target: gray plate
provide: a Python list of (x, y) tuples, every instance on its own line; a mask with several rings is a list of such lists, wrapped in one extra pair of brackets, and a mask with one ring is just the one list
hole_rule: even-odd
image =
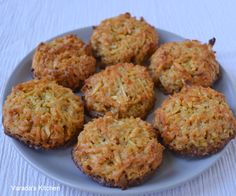
[[(215, 163), (224, 152), (224, 150), (212, 156), (202, 159), (185, 159), (175, 156), (169, 152), (165, 152), (163, 162), (161, 166), (154, 176), (144, 183), (138, 186), (127, 189), (129, 190), (122, 191), (116, 188), (110, 188), (102, 186), (93, 181), (78, 170), (71, 159), (71, 149), (72, 148), (48, 151), (39, 151), (31, 149), (13, 139), (12, 141), (19, 153), (32, 165), (38, 170), (50, 177), (62, 183), (82, 190), (99, 193), (117, 195), (128, 195), (145, 193), (150, 192), (156, 192), (174, 187), (198, 175)], [(3, 100), (5, 100), (7, 95), (10, 93), (12, 86), (18, 83), (32, 79), (31, 74), (31, 66), (33, 51), (32, 51), (22, 60), (13, 72), (10, 77), (5, 88)], [(235, 101), (233, 101), (235, 94), (232, 83), (225, 71), (221, 68), (222, 78), (215, 84), (214, 88), (225, 94), (228, 102), (235, 113), (236, 107)], [(183, 38), (172, 33), (158, 29), (162, 43), (172, 41), (182, 41)], [(88, 42), (92, 31), (91, 27), (76, 30), (66, 33), (67, 34), (73, 33), (77, 35), (85, 41)], [(155, 108), (159, 106), (166, 96), (156, 90), (156, 99), (157, 97)], [(151, 121), (153, 117), (153, 110), (148, 117), (147, 121)]]

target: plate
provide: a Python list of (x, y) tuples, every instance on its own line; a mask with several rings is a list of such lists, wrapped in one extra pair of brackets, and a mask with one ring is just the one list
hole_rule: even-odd
[[(12, 141), (16, 148), (23, 157), (26, 160), (38, 170), (48, 176), (63, 184), (82, 190), (104, 194), (121, 195), (132, 195), (152, 192), (156, 192), (171, 188), (189, 180), (198, 175), (212, 165), (221, 157), (225, 150), (225, 149), (214, 155), (203, 159), (186, 159), (175, 156), (169, 152), (165, 151), (163, 163), (154, 175), (154, 176), (140, 186), (132, 187), (124, 191), (114, 188), (105, 187), (93, 181), (87, 176), (80, 172), (74, 164), (71, 158), (71, 148), (47, 151), (35, 150), (29, 148), (16, 140), (12, 139)], [(4, 101), (14, 85), (28, 80), (32, 79), (31, 68), (32, 58), (34, 51), (31, 51), (18, 65), (11, 75), (6, 85), (3, 98)], [(236, 95), (232, 83), (223, 68), (221, 68), (221, 78), (214, 86), (215, 89), (225, 94), (225, 95), (235, 115), (236, 103), (233, 99)], [(173, 41), (181, 41), (185, 39), (182, 37), (166, 31), (158, 29), (160, 35), (161, 43)], [(92, 32), (92, 27), (88, 27), (69, 32), (64, 34), (76, 34), (85, 41), (88, 42)], [(165, 98), (166, 96), (157, 90), (156, 93), (156, 101), (155, 108), (159, 106)], [(148, 117), (146, 121), (152, 121), (154, 109)]]

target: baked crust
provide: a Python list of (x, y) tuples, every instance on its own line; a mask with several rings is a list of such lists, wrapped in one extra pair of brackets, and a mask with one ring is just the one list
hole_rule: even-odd
[(99, 25), (95, 27), (91, 38), (91, 42), (93, 50), (95, 55), (101, 62), (102, 66), (111, 65), (119, 63), (126, 63), (143, 64), (154, 52), (158, 46), (159, 38), (158, 34), (153, 26), (150, 25), (142, 18), (138, 20), (130, 15), (130, 13), (126, 13), (120, 15), (116, 17), (110, 18), (103, 21)]
[(83, 104), (79, 96), (74, 95), (70, 89), (61, 86), (52, 81), (40, 80), (33, 80), (17, 85), (12, 89), (11, 93), (7, 98), (4, 104), (3, 111), (3, 124), (5, 133), (10, 136), (19, 140), (29, 146), (34, 148), (51, 149), (67, 145), (77, 136), (83, 125), (84, 119), (84, 111)]
[(179, 92), (185, 84), (199, 85), (207, 87), (211, 86), (218, 78), (220, 73), (219, 64), (216, 60), (215, 53), (212, 49), (216, 39), (211, 39), (208, 44), (202, 44), (196, 40), (188, 40), (181, 42), (172, 42), (166, 43), (160, 46), (154, 54), (152, 55), (150, 64), (149, 69), (154, 80), (156, 85), (165, 93), (170, 93)]
[(127, 187), (142, 183), (146, 179), (161, 165), (164, 147), (158, 143), (156, 133), (150, 124), (138, 118), (133, 118), (117, 119), (111, 116), (106, 116), (96, 119), (95, 119), (84, 126), (84, 130), (79, 135), (77, 144), (72, 151), (72, 158), (80, 170), (89, 176), (94, 180), (106, 186), (115, 187), (126, 189)]
[(55, 80), (59, 84), (72, 89), (75, 90), (81, 87), (84, 80), (94, 73), (95, 73), (96, 69), (96, 60), (92, 55), (91, 46), (86, 44), (80, 39), (74, 35), (67, 35), (62, 37), (54, 39), (54, 40), (47, 43), (41, 43), (36, 49), (35, 53), (33, 57), (32, 68), (33, 74), (35, 78), (40, 79)]
[(86, 80), (84, 85), (81, 90), (84, 94), (85, 105), (87, 110), (91, 116), (95, 117), (104, 115), (109, 112), (113, 114), (118, 115), (118, 117), (129, 117), (131, 116), (144, 118), (152, 107), (154, 103), (155, 99), (154, 90), (154, 84), (151, 77), (145, 67), (137, 65), (125, 63), (123, 64), (119, 64), (107, 67), (106, 69), (90, 77)]
[(160, 108), (155, 111), (154, 126), (159, 132), (163, 143), (166, 147), (178, 154), (191, 157), (201, 157), (210, 155), (217, 152), (223, 148), (229, 141), (235, 137), (236, 131), (236, 121), (232, 112), (226, 102), (224, 95), (212, 89), (199, 86), (186, 86), (178, 93), (176, 93), (165, 100)]

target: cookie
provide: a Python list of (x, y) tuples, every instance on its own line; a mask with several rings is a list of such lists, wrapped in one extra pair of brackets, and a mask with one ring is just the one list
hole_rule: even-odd
[(145, 67), (138, 65), (125, 63), (123, 64), (119, 64), (107, 67), (106, 69), (100, 72), (95, 74), (87, 79), (84, 86), (82, 87), (82, 91), (84, 95), (84, 99), (86, 108), (90, 115), (94, 117), (102, 116), (110, 112), (120, 117), (129, 117), (131, 116), (144, 118), (152, 107), (155, 100), (154, 93), (154, 84), (150, 75)]
[(72, 89), (75, 90), (79, 89), (82, 85), (84, 80), (94, 73), (95, 73), (96, 69), (96, 61), (91, 52), (91, 46), (87, 45), (79, 38), (74, 35), (65, 35), (65, 36), (57, 38), (47, 43), (41, 43), (36, 49), (35, 53), (33, 57), (32, 68), (33, 74), (35, 78), (40, 79), (54, 80), (59, 84)]
[(206, 87), (212, 86), (214, 82), (218, 79), (220, 70), (219, 69), (219, 64), (216, 59), (215, 54), (216, 53), (212, 50), (215, 40), (214, 38), (207, 44), (202, 44), (198, 41), (194, 40), (188, 40), (181, 42), (172, 42), (166, 43), (160, 46), (154, 54), (152, 55), (150, 64), (149, 69), (154, 80), (156, 85), (160, 87), (165, 93), (171, 94), (175, 92), (179, 92), (185, 84), (192, 85), (200, 85)]
[(122, 189), (141, 183), (153, 173), (154, 173), (161, 163), (164, 149), (162, 145), (158, 143), (156, 133), (150, 124), (138, 118), (132, 118), (134, 117), (120, 119), (116, 119), (111, 116), (106, 116), (94, 120), (85, 125), (83, 130), (78, 137), (78, 142), (72, 152), (72, 158), (79, 169), (96, 181), (106, 186), (114, 187), (118, 187)]
[(159, 37), (154, 27), (150, 26), (142, 17), (139, 21), (134, 17), (132, 17), (129, 13), (125, 13), (120, 15), (116, 17), (110, 18), (103, 21), (99, 25), (95, 27), (91, 38), (91, 42), (93, 50), (95, 55), (103, 66), (111, 65), (119, 63), (126, 63), (143, 64), (155, 51), (157, 47), (159, 41)]
[(78, 134), (83, 125), (84, 119), (84, 111), (83, 104), (79, 96), (77, 96), (69, 89), (61, 86), (52, 81), (40, 80), (33, 80), (17, 85), (12, 89), (10, 94), (5, 101), (3, 109), (3, 124), (5, 133), (10, 136), (28, 145), (28, 146), (36, 148), (49, 149), (65, 146), (77, 137)]
[(194, 86), (189, 86), (183, 88), (180, 92), (173, 95), (166, 99), (161, 106), (155, 111), (154, 126), (158, 131), (165, 146), (176, 153), (184, 156), (195, 157), (201, 157), (213, 154), (222, 149), (231, 139), (235, 137), (236, 131), (236, 120), (225, 99), (224, 95), (208, 87)]

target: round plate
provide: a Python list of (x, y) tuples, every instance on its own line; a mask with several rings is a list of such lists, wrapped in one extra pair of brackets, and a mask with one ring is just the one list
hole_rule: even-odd
[[(130, 188), (124, 191), (114, 188), (105, 187), (93, 181), (88, 177), (82, 173), (80, 171), (74, 164), (71, 158), (71, 148), (55, 150), (45, 151), (31, 149), (19, 142), (13, 139), (12, 141), (22, 156), (32, 165), (37, 169), (46, 175), (64, 184), (83, 190), (92, 192), (116, 195), (125, 195), (138, 194), (150, 192), (155, 192), (171, 188), (196, 176), (208, 168), (219, 159), (219, 157), (223, 154), (224, 150), (212, 156), (202, 159), (185, 159), (176, 156), (165, 150), (163, 163), (154, 176), (144, 183), (138, 186)], [(32, 58), (34, 51), (32, 51), (21, 61), (11, 75), (7, 83), (4, 94), (3, 101), (10, 92), (12, 87), (16, 84), (32, 79), (31, 68)], [(225, 94), (228, 102), (233, 110), (234, 112), (236, 108), (236, 103), (233, 99), (236, 95), (233, 89), (233, 86), (225, 71), (221, 68), (221, 79), (215, 84), (214, 88)], [(182, 37), (166, 31), (158, 29), (160, 35), (161, 43), (173, 41), (180, 41), (184, 40)], [(92, 27), (75, 30), (65, 34), (76, 34), (85, 41), (88, 42), (92, 32)], [(156, 103), (155, 108), (159, 106), (165, 98), (166, 96), (157, 90), (156, 93)], [(152, 121), (154, 108), (146, 120)]]

